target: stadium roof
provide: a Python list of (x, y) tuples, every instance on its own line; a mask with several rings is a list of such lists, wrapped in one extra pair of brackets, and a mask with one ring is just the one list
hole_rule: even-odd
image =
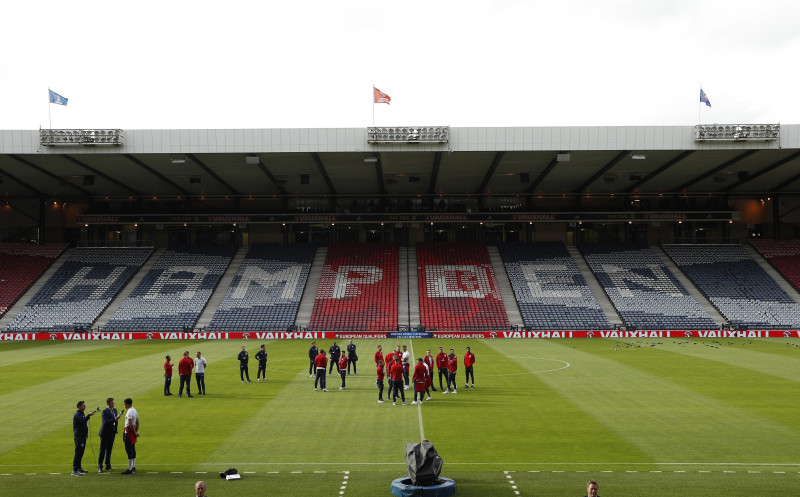
[(367, 128), (295, 129), (242, 129), (118, 130), (120, 144), (94, 143), (43, 145), (40, 130), (0, 130), (0, 199), (37, 198), (80, 199), (94, 197), (116, 197), (333, 196), (359, 196), (437, 194), (457, 196), (482, 194), (503, 195), (574, 195), (633, 194), (646, 195), (727, 193), (731, 195), (800, 194), (800, 125), (768, 125), (779, 131), (771, 137), (756, 137), (753, 125), (707, 125), (701, 140), (696, 126), (448, 128), (446, 141), (416, 142), (411, 133), (428, 128), (400, 127), (390, 128), (400, 140), (376, 141)]

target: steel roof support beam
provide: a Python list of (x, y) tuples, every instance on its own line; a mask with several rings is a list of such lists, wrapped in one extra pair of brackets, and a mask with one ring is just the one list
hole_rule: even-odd
[(132, 194), (137, 196), (141, 195), (141, 193), (133, 189), (128, 185), (98, 170), (67, 154), (60, 154), (59, 156), (91, 172), (91, 173), (101, 177), (108, 181), (113, 183), (128, 191)]
[(442, 152), (435, 152), (434, 158), (431, 177), (429, 185), (428, 194), (436, 194), (436, 184), (438, 177), (441, 161), (442, 156)]
[(800, 151), (798, 151), (785, 158), (778, 161), (752, 174), (750, 174), (748, 178), (741, 180), (722, 190), (728, 192), (737, 187), (776, 169), (800, 157)]
[(623, 150), (609, 162), (605, 165), (588, 180), (578, 187), (577, 189), (573, 190), (573, 193), (579, 194), (584, 192), (588, 187), (607, 172), (625, 157), (631, 153), (631, 151)]
[(172, 187), (178, 191), (182, 194), (186, 196), (190, 196), (191, 194), (180, 186), (167, 178), (163, 175), (152, 168), (137, 158), (130, 154), (124, 154), (122, 155), (132, 162), (159, 179)]
[(729, 167), (754, 154), (758, 151), (756, 150), (749, 150), (735, 157), (715, 168), (673, 189), (673, 191), (680, 192), (693, 185), (716, 174), (725, 170)]
[(320, 157), (318, 153), (312, 151), (311, 155), (328, 187), (330, 195), (336, 195), (337, 193)]
[(660, 174), (664, 172), (687, 157), (694, 153), (694, 151), (685, 151), (667, 162), (638, 181), (624, 189), (621, 193), (630, 193), (643, 184), (651, 180)]
[(10, 154), (8, 157), (16, 160), (21, 163), (26, 165), (47, 176), (59, 182), (59, 183), (63, 183), (79, 191), (88, 197), (92, 196), (91, 192), (80, 187), (76, 185), (70, 181), (66, 181), (62, 178), (41, 167), (34, 164), (14, 154)]
[(374, 153), (377, 160), (375, 164), (376, 172), (378, 183), (379, 194), (382, 196), (386, 193), (382, 169), (382, 165), (380, 153)]
[(491, 164), (487, 170), (485, 174), (484, 178), (481, 183), (476, 192), (476, 194), (484, 194), (490, 180), (502, 159), (505, 152), (500, 151), (496, 153)]
[(278, 180), (266, 166), (263, 162), (259, 156), (258, 167), (262, 172), (273, 184), (278, 190), (281, 195), (287, 195), (287, 192), (284, 187), (280, 184)]
[(228, 189), (228, 193), (234, 195), (240, 195), (240, 193), (201, 161), (193, 154), (185, 154), (189, 158), (221, 185)]
[(529, 194), (534, 192), (534, 191), (544, 180), (550, 173), (558, 163), (557, 158), (554, 156), (543, 171), (542, 171), (528, 188), (525, 192)]

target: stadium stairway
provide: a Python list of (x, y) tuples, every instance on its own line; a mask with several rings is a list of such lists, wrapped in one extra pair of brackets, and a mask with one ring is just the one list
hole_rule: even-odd
[(406, 281), (406, 286), (400, 286), (399, 292), (404, 295), (408, 300), (407, 309), (398, 311), (405, 314), (402, 319), (398, 319), (398, 324), (407, 324), (411, 329), (415, 329), (421, 324), (420, 315), (418, 277), (418, 268), (416, 247), (404, 247), (406, 252), (404, 257), (401, 251), (401, 263), (405, 263), (405, 269), (400, 270), (405, 273)]
[(308, 327), (315, 302), (317, 290), (320, 282), (328, 251), (327, 247), (318, 247), (315, 254), (309, 273), (298, 310), (295, 325), (304, 328)]
[(101, 328), (106, 325), (108, 321), (114, 314), (128, 297), (151, 268), (156, 261), (161, 257), (165, 250), (162, 248), (153, 251), (149, 257), (139, 270), (111, 303), (107, 307), (92, 326)]
[(651, 248), (671, 273), (684, 287), (693, 299), (695, 299), (701, 307), (714, 321), (718, 325), (728, 324), (728, 321), (722, 316), (718, 310), (693, 283), (677, 266), (671, 258), (658, 246), (649, 246)]
[(490, 260), (492, 264), (499, 291), (500, 291), (508, 319), (509, 323), (513, 326), (524, 328), (524, 322), (504, 263), (500, 254), (498, 246), (487, 246)]
[(593, 272), (576, 246), (567, 246), (568, 251), (584, 278), (592, 293), (606, 316), (607, 320), (614, 326), (621, 326), (623, 322), (605, 291), (597, 280)]
[(5, 329), (7, 325), (11, 322), (18, 313), (30, 300), (50, 279), (72, 255), (75, 249), (67, 249), (49, 266), (31, 286), (0, 319), (0, 330)]
[(208, 327), (221, 302), (223, 300), (247, 253), (248, 249), (244, 247), (240, 247), (232, 259), (214, 291), (207, 302), (203, 311), (196, 322), (195, 327), (199, 329), (204, 329)]

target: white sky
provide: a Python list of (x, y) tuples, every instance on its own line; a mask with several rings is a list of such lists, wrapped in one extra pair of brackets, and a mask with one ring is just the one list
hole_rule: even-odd
[[(0, 17), (0, 129), (36, 129), (47, 126), (49, 109), (53, 128), (208, 128), (363, 127), (373, 125), (372, 84), (390, 95), (393, 103), (374, 105), (375, 125), (526, 126), (633, 125), (692, 125), (698, 123), (800, 123), (800, 1), (622, 0), (595, 1), (481, 0), (262, 0), (258, 1), (110, 0), (88, 1), (15, 0), (4, 3)], [(70, 99), (67, 107), (47, 104), (47, 87)], [(699, 89), (701, 81), (713, 107), (700, 110)]]

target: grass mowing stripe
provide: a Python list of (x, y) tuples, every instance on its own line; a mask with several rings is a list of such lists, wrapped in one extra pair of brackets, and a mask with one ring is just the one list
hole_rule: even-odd
[[(419, 425), (420, 441), (425, 440), (424, 428), (422, 415), (421, 402), (417, 406), (418, 419)], [(416, 362), (414, 359), (415, 355), (413, 347), (413, 340), (410, 338), (409, 343), (410, 354), (412, 359), (411, 361), (415, 366)], [(410, 367), (409, 374), (413, 374), (413, 368)], [(414, 386), (413, 380), (409, 380), (413, 388)]]
[[(793, 427), (782, 425), (737, 408), (730, 404), (699, 394), (661, 377), (656, 372), (646, 373), (599, 354), (577, 351), (561, 343), (547, 342), (552, 347), (560, 347), (566, 355), (575, 354), (577, 359), (568, 361), (574, 366), (559, 375), (542, 375), (541, 379), (570, 399), (608, 428), (649, 454), (653, 460), (718, 460), (779, 461), (792, 462), (796, 460), (791, 448), (799, 433)], [(694, 444), (676, 444), (675, 440), (703, 440)], [(607, 344), (597, 341), (595, 347), (607, 348)], [(601, 398), (592, 394), (598, 391), (605, 391)], [(637, 414), (627, 416), (627, 411)], [(693, 413), (704, 413), (700, 417)], [(658, 352), (648, 351), (657, 356)]]

